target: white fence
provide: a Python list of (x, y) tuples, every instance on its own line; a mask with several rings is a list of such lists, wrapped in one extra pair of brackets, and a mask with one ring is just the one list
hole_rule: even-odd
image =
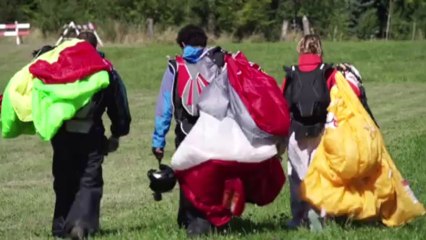
[(15, 23), (9, 24), (0, 24), (0, 37), (16, 37), (16, 44), (19, 45), (22, 43), (22, 36), (28, 36), (30, 33), (30, 23), (18, 23), (16, 20)]

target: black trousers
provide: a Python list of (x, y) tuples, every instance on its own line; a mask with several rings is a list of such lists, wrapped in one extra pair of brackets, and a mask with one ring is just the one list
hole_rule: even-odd
[(53, 155), (53, 162), (52, 171), (54, 179), (53, 187), (55, 192), (56, 198), (53, 220), (52, 233), (54, 236), (63, 237), (70, 232), (73, 226), (78, 224), (84, 228), (91, 234), (99, 229), (100, 205), (103, 189), (102, 164), (104, 158), (103, 151), (106, 140), (103, 135), (95, 134), (85, 134), (69, 133), (61, 131), (52, 139)]

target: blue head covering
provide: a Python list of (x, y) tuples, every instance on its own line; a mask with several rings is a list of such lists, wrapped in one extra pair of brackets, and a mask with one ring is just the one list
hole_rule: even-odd
[(188, 45), (184, 47), (183, 52), (183, 58), (190, 63), (195, 63), (197, 62), (204, 51), (204, 48), (200, 47), (195, 47)]

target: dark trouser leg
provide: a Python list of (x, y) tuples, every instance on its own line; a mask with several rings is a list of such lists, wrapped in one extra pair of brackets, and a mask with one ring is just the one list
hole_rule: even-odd
[[(179, 207), (177, 220), (179, 227), (183, 227), (187, 229), (189, 235), (197, 235), (204, 234), (210, 231), (211, 225), (202, 213), (199, 212), (185, 196), (182, 190), (180, 188)], [(177, 149), (186, 136), (181, 130), (180, 126), (178, 124), (175, 129), (175, 145), (176, 149)]]
[(299, 226), (301, 224), (306, 220), (307, 216), (307, 211), (309, 210), (309, 206), (306, 202), (301, 199), (300, 192), (300, 187), (301, 181), (297, 173), (293, 168), (289, 177), (290, 185), (290, 201), (292, 216), (293, 217), (292, 222), (295, 226)]
[(208, 233), (212, 230), (212, 226), (202, 213), (199, 212), (189, 201), (185, 196), (182, 190), (180, 190), (179, 208), (178, 215), (178, 223), (179, 227), (183, 227), (186, 229), (189, 236), (194, 236), (203, 235)]
[(54, 147), (53, 163), (52, 167), (52, 171), (54, 178), (54, 182), (53, 186), (55, 193), (56, 197), (53, 221), (52, 228), (52, 236), (64, 237), (65, 235), (64, 227), (66, 218), (70, 209), (76, 194), (78, 190), (79, 184), (78, 165), (73, 164), (73, 160), (70, 152), (68, 152), (64, 149), (59, 147)]
[[(180, 188), (179, 201), (179, 206), (177, 220), (179, 227), (183, 227), (187, 228), (189, 223), (188, 217), (187, 214), (187, 209), (191, 207), (191, 203), (188, 201), (184, 195), (183, 191)], [(179, 125), (177, 125), (175, 129), (175, 148), (177, 149), (185, 137), (185, 135), (181, 130)]]
[(180, 190), (179, 206), (178, 215), (178, 223), (179, 227), (183, 227), (187, 228), (189, 224), (197, 218), (204, 218), (203, 214), (200, 213), (190, 202), (185, 196), (182, 190)]
[(188, 220), (187, 218), (185, 208), (186, 210), (186, 206), (185, 206), (188, 201), (185, 197), (182, 190), (180, 188), (179, 199), (179, 205), (177, 221), (180, 228), (181, 227), (187, 228), (188, 224)]
[(102, 165), (104, 156), (95, 150), (86, 155), (81, 155), (82, 164), (81, 165), (81, 176), (79, 184), (79, 190), (76, 195), (66, 220), (66, 230), (69, 232), (74, 225), (79, 225), (84, 228), (91, 234), (99, 229), (100, 206), (103, 190)]

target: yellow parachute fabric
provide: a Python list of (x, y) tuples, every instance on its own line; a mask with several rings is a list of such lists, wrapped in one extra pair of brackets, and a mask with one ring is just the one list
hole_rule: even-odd
[(57, 61), (59, 57), (61, 51), (67, 48), (75, 45), (84, 40), (76, 39), (71, 40), (67, 41), (57, 47), (54, 51), (50, 51), (43, 54), (36, 59), (32, 61), (16, 73), (11, 79), (9, 83), (8, 89), (11, 103), (14, 109), (19, 120), (23, 122), (29, 122), (33, 121), (32, 116), (32, 93), (34, 77), (29, 71), (29, 67), (37, 60), (43, 60), (52, 63)]
[(339, 72), (336, 76), (336, 84), (330, 91), (331, 103), (328, 109), (329, 113), (324, 134), (310, 165), (306, 176), (301, 185), (301, 197), (317, 208), (333, 216), (347, 216), (357, 220), (368, 219), (379, 219), (387, 226), (398, 226), (406, 223), (418, 216), (425, 215), (425, 208), (415, 197), (408, 184), (401, 175), (386, 149), (381, 133), (354, 93), (344, 77)]

